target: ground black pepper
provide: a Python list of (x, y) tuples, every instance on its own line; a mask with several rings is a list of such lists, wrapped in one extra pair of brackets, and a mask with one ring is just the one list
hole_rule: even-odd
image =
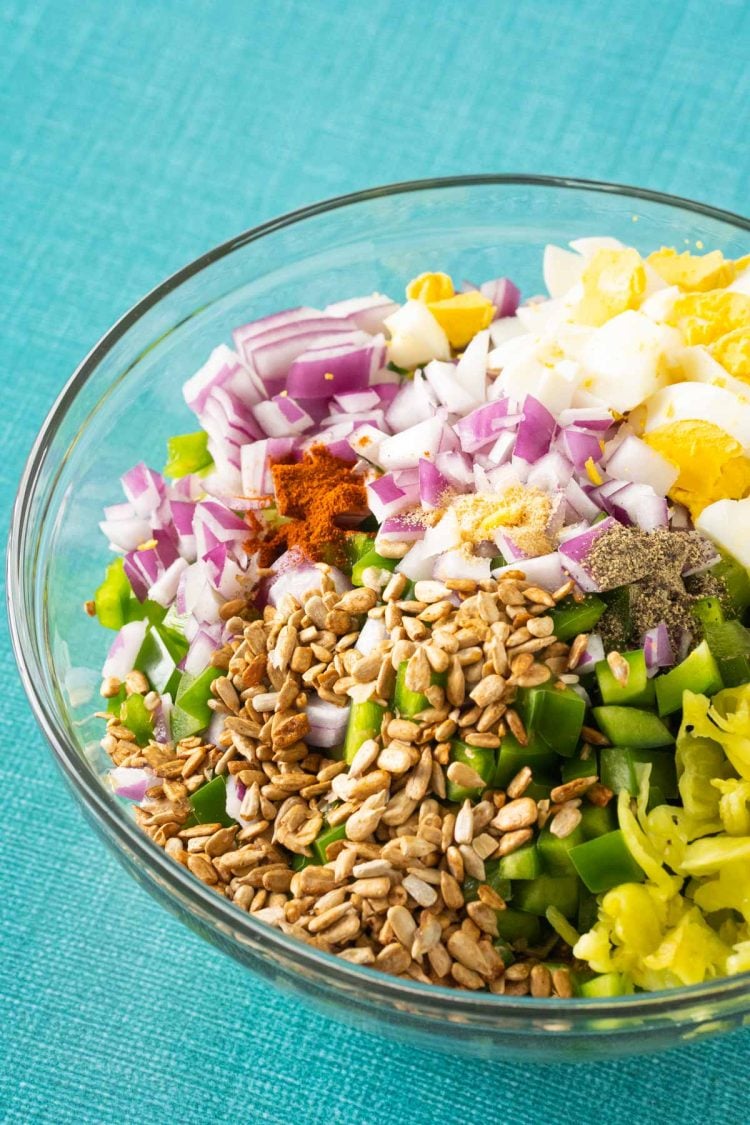
[(692, 626), (691, 607), (696, 598), (718, 592), (715, 587), (722, 584), (711, 576), (684, 576), (682, 572), (710, 564), (716, 553), (711, 543), (696, 532), (660, 529), (649, 533), (633, 527), (618, 526), (607, 532), (596, 541), (589, 557), (589, 564), (594, 578), (603, 592), (614, 591), (599, 626), (603, 639), (609, 648), (640, 644), (643, 632), (665, 621), (673, 645), (679, 645), (681, 631)]

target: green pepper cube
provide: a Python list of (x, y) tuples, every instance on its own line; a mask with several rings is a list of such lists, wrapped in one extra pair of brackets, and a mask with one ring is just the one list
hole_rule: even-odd
[(691, 607), (691, 614), (695, 621), (700, 636), (704, 636), (706, 627), (719, 625), (726, 621), (720, 598), (710, 596), (697, 599)]
[(149, 626), (134, 665), (135, 669), (145, 674), (152, 688), (160, 694), (169, 693), (174, 698), (180, 682), (181, 674), (177, 668), (171, 647), (164, 638), (158, 626)]
[(668, 672), (659, 675), (656, 679), (656, 692), (659, 716), (667, 716), (681, 709), (684, 691), (710, 695), (714, 694), (724, 686), (716, 661), (709, 647), (708, 641), (704, 640), (679, 664)]
[(119, 630), (128, 620), (128, 605), (133, 593), (128, 579), (125, 575), (123, 557), (118, 557), (106, 568), (105, 577), (95, 592), (94, 601), (97, 618), (102, 625), (110, 629)]
[(648, 678), (644, 651), (640, 649), (619, 654), (627, 665), (627, 678), (623, 684), (615, 676), (606, 660), (599, 661), (595, 667), (595, 673), (603, 704), (621, 704), (640, 705), (651, 702), (653, 698), (653, 689)]
[(717, 663), (724, 686), (729, 687), (739, 686), (750, 681), (750, 631), (736, 619), (719, 624), (706, 626), (705, 633), (707, 643)]
[(163, 473), (173, 479), (178, 479), (189, 474), (202, 472), (214, 464), (207, 447), (208, 435), (204, 430), (186, 434), (173, 436), (167, 439), (167, 461)]
[[(394, 706), (400, 717), (412, 718), (431, 706), (429, 701), (424, 693), (411, 691), (406, 685), (406, 677), (408, 661), (402, 661), (398, 668), (394, 693)], [(446, 674), (431, 672), (431, 684), (441, 686), (446, 683)]]
[(581, 821), (580, 826), (586, 840), (593, 839), (614, 831), (617, 827), (616, 803), (614, 801), (605, 806), (598, 806), (584, 803), (581, 809)]
[(593, 714), (599, 726), (610, 742), (614, 744), (646, 749), (674, 744), (674, 736), (658, 716), (651, 712), (627, 706), (604, 705), (593, 708)]
[(223, 775), (218, 775), (209, 782), (203, 785), (190, 796), (189, 800), (192, 807), (195, 823), (219, 823), (226, 827), (232, 827), (236, 822), (226, 813), (226, 783)]
[(623, 790), (627, 791), (631, 795), (636, 794), (638, 783), (631, 749), (620, 747), (607, 747), (600, 750), (600, 778), (603, 785), (610, 789), (616, 794)]
[(343, 760), (350, 764), (353, 760), (357, 752), (365, 741), (376, 738), (380, 734), (385, 707), (372, 701), (365, 701), (359, 703), (355, 702), (351, 705), (343, 749)]
[(178, 706), (194, 718), (202, 722), (202, 729), (208, 725), (214, 712), (208, 707), (208, 701), (212, 698), (210, 689), (212, 682), (223, 674), (220, 669), (209, 666), (196, 676), (191, 676), (187, 673), (183, 673), (175, 701)]
[(347, 535), (345, 542), (345, 550), (350, 566), (353, 566), (358, 560), (362, 558), (370, 552), (374, 550), (375, 538), (374, 534), (360, 531), (354, 531)]
[(529, 948), (536, 945), (541, 941), (542, 931), (539, 917), (530, 913), (526, 913), (514, 908), (508, 908), (497, 912), (497, 925), (499, 937), (511, 943), (524, 942)]
[(723, 554), (722, 558), (709, 572), (721, 581), (726, 591), (722, 600), (724, 611), (728, 617), (741, 617), (750, 606), (750, 574), (746, 568), (731, 555)]
[(528, 797), (536, 801), (549, 799), (553, 783), (547, 779), (539, 781), (534, 778), (524, 790), (523, 796)]
[(463, 742), (457, 740), (451, 743), (450, 758), (451, 762), (458, 762), (468, 766), (476, 772), (483, 780), (483, 785), (471, 788), (461, 787), (449, 779), (447, 781), (446, 792), (447, 800), (453, 802), (462, 802), (467, 799), (477, 800), (493, 779), (496, 766), (494, 750), (486, 748), (472, 747)]
[(504, 789), (520, 770), (525, 766), (529, 766), (535, 778), (544, 777), (556, 770), (559, 760), (557, 754), (543, 741), (534, 734), (530, 736), (526, 745), (522, 745), (512, 734), (508, 733), (502, 739), (498, 755), (498, 762), (493, 787)]
[(579, 982), (577, 989), (579, 996), (586, 998), (609, 998), (632, 994), (634, 990), (632, 981), (627, 974), (614, 972), (594, 976), (587, 980)]
[(606, 603), (594, 594), (584, 598), (582, 602), (577, 602), (570, 598), (565, 599), (549, 612), (554, 624), (554, 634), (558, 640), (567, 642), (573, 640), (578, 634), (591, 632), (607, 608)]
[(373, 549), (372, 549), (358, 559), (352, 566), (351, 579), (353, 585), (358, 587), (364, 585), (363, 575), (365, 570), (371, 567), (375, 567), (381, 570), (385, 570), (390, 572), (394, 571), (398, 560), (386, 558)]
[(151, 714), (146, 707), (143, 695), (135, 693), (126, 698), (121, 707), (120, 713), (121, 721), (135, 736), (139, 746), (145, 746), (153, 736), (153, 724)]
[(121, 708), (127, 697), (126, 687), (122, 684), (116, 695), (107, 699), (106, 710), (110, 713), (119, 717), (121, 713)]
[(621, 883), (640, 882), (645, 879), (644, 873), (632, 856), (627, 846), (623, 832), (619, 829), (578, 845), (571, 850), (570, 857), (582, 881), (588, 890), (595, 894), (602, 893)]
[(315, 865), (316, 861), (314, 857), (302, 855), (296, 853), (292, 853), (290, 861), (290, 866), (293, 871), (297, 872), (302, 870), (309, 865)]
[(499, 877), (510, 880), (534, 880), (542, 873), (542, 866), (540, 858), (535, 842), (529, 842), (507, 855), (500, 858), (498, 862), (498, 873)]
[(345, 839), (346, 835), (346, 825), (342, 824), (334, 827), (325, 827), (319, 834), (312, 845), (313, 851), (319, 864), (324, 864), (328, 862), (327, 850), (329, 846), (338, 841)]
[(564, 876), (577, 874), (569, 855), (571, 849), (581, 843), (585, 842), (586, 838), (580, 824), (567, 837), (561, 838), (553, 835), (548, 824), (540, 832), (537, 841), (537, 848), (543, 870), (548, 874)]
[(483, 881), (470, 876), (466, 877), (462, 885), (465, 902), (475, 901), (478, 897), (478, 887), (484, 884), (488, 885), (505, 901), (510, 900), (512, 891), (510, 880), (501, 876), (499, 871), (500, 859), (492, 859), (485, 862), (485, 877)]
[(520, 882), (514, 885), (514, 906), (528, 913), (543, 917), (550, 906), (554, 906), (568, 919), (575, 917), (577, 912), (579, 892), (579, 879), (575, 876), (561, 876), (542, 873), (533, 880)]
[(523, 717), (527, 730), (535, 735), (560, 756), (569, 757), (575, 753), (584, 719), (586, 705), (583, 699), (571, 689), (560, 690), (544, 686), (530, 689), (523, 692), (519, 701), (519, 709)]
[(172, 709), (170, 717), (170, 728), (172, 740), (176, 742), (194, 735), (204, 730), (207, 725), (203, 720), (192, 715), (182, 709), (179, 705), (175, 704)]
[(599, 772), (596, 755), (592, 754), (589, 758), (585, 759), (581, 758), (573, 758), (563, 763), (562, 768), (562, 781), (566, 783), (578, 779), (588, 777), (597, 777)]
[[(630, 751), (637, 778), (639, 765), (647, 765), (651, 767), (649, 784), (650, 788), (650, 794), (656, 798), (657, 794), (670, 800), (676, 799), (679, 795), (676, 770), (676, 763), (674, 754), (670, 749), (660, 750), (642, 750), (632, 747)], [(663, 799), (657, 803), (665, 803)]]
[(581, 935), (591, 930), (598, 918), (598, 902), (596, 896), (587, 891), (582, 887), (579, 894), (579, 901), (576, 928)]

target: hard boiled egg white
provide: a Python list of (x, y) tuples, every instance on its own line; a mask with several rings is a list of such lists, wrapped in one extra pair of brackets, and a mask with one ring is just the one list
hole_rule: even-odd
[(583, 351), (581, 359), (585, 374), (581, 386), (608, 407), (622, 413), (630, 411), (668, 383), (677, 355), (682, 349), (682, 342), (677, 332), (667, 326), (655, 323), (639, 311), (628, 310), (613, 318), (593, 332)]
[(720, 500), (706, 507), (696, 521), (696, 528), (743, 565), (750, 570), (750, 497), (739, 500)]

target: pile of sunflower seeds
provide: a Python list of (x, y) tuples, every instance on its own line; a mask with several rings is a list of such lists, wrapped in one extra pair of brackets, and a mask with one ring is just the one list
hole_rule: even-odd
[[(561, 839), (578, 827), (582, 800), (605, 805), (613, 795), (592, 776), (553, 788), (549, 799), (535, 800), (524, 794), (534, 778), (527, 766), (503, 790), (485, 790), (481, 799), (452, 811), (445, 803), (447, 781), (468, 789), (485, 785), (471, 766), (450, 760), (450, 739), (457, 737), (470, 746), (496, 748), (507, 730), (526, 743), (524, 725), (513, 705), (517, 689), (554, 681), (562, 686), (577, 683), (576, 667), (587, 645), (583, 635), (570, 646), (556, 640), (548, 610), (573, 591), (572, 582), (551, 593), (510, 572), (499, 581), (419, 581), (407, 599), (405, 577), (374, 569), (365, 573), (365, 586), (339, 594), (328, 567), (319, 563), (319, 584), (300, 602), (288, 594), (256, 620), (245, 599), (228, 602), (221, 611), (231, 639), (212, 659), (223, 674), (213, 682), (213, 710), (224, 718), (216, 746), (197, 737), (139, 748), (130, 731), (104, 711), (108, 730), (102, 744), (115, 765), (151, 768), (155, 779), (135, 817), (152, 840), (208, 886), (267, 923), (347, 960), (420, 981), (496, 993), (571, 996), (571, 977), (566, 967), (552, 972), (541, 962), (554, 951), (556, 960), (571, 960), (570, 949), (555, 937), (536, 950), (516, 942), (514, 963), (507, 967), (494, 943), (504, 901), (485, 880), (487, 860), (514, 852), (546, 824)], [(336, 706), (371, 700), (389, 708), (398, 667), (407, 661), (406, 687), (425, 695), (429, 706), (408, 720), (386, 709), (379, 737), (365, 741), (349, 765), (309, 746), (307, 705), (310, 692)], [(187, 827), (191, 793), (218, 774), (234, 775), (243, 792), (239, 825), (199, 824)], [(307, 856), (324, 825), (345, 825), (345, 837), (327, 846), (326, 863), (293, 870), (292, 857)], [(355, 647), (367, 618), (383, 621), (383, 640), (365, 656)], [(126, 691), (144, 691), (149, 684), (135, 671), (125, 680)], [(463, 891), (468, 876), (476, 883), (476, 898), (468, 902)], [(583, 728), (590, 745), (603, 743), (600, 733)], [(114, 696), (121, 684), (107, 680), (101, 693)], [(432, 672), (445, 673), (445, 687), (432, 684)], [(160, 699), (151, 691), (145, 704), (157, 708)]]

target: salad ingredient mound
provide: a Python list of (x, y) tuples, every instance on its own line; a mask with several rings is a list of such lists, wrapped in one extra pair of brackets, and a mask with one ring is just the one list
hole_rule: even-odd
[(101, 528), (116, 555), (87, 610), (116, 633), (102, 671), (111, 783), (153, 842), (215, 892), (257, 918), (342, 959), (424, 983), (510, 995), (606, 997), (697, 983), (750, 968), (750, 261), (662, 248), (647, 256), (611, 238), (586, 238), (545, 250), (540, 268), (549, 295), (525, 298), (506, 277), (456, 288), (448, 273), (428, 271), (408, 283), (402, 305), (380, 294), (278, 312), (237, 328), (182, 389), (201, 429), (170, 438), (164, 472), (139, 464), (121, 478), (126, 500), (106, 509)]

